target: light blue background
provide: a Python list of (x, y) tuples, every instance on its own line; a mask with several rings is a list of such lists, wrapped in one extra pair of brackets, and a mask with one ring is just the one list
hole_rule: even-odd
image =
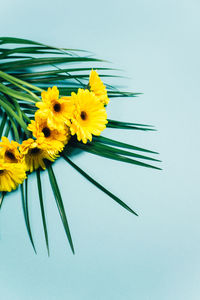
[(110, 106), (109, 113), (112, 118), (156, 125), (159, 131), (155, 133), (141, 133), (107, 130), (106, 135), (111, 137), (159, 151), (161, 155), (163, 171), (156, 171), (110, 161), (85, 154), (75, 158), (76, 162), (103, 184), (118, 195), (139, 213), (138, 219), (125, 211), (60, 160), (55, 163), (55, 170), (64, 200), (76, 251), (75, 257), (71, 253), (55, 205), (46, 174), (42, 177), (45, 188), (45, 204), (48, 217), (51, 257), (47, 257), (43, 236), (36, 183), (33, 175), (31, 191), (31, 219), (38, 255), (34, 254), (28, 239), (23, 219), (19, 192), (12, 193), (5, 201), (0, 214), (0, 300), (60, 300), (64, 299), (79, 300), (200, 300), (200, 226), (199, 157), (200, 149), (199, 134), (200, 54), (200, 5), (198, 0), (182, 1), (163, 0), (155, 1), (142, 0), (106, 1), (38, 1), (8, 0), (1, 3), (1, 36), (12, 36), (28, 38), (56, 46), (88, 49), (105, 59), (111, 60), (114, 66), (126, 70), (126, 75), (131, 78), (126, 82), (132, 91), (145, 93), (137, 99), (113, 100)]

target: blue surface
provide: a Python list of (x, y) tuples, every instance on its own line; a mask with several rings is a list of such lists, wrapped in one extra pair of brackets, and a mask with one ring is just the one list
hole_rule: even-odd
[(28, 38), (57, 46), (80, 48), (91, 50), (98, 56), (112, 61), (115, 67), (125, 69), (130, 79), (127, 83), (131, 90), (145, 94), (134, 100), (113, 100), (109, 109), (109, 116), (118, 119), (153, 124), (160, 130), (155, 133), (141, 133), (107, 130), (106, 135), (111, 137), (159, 151), (161, 155), (163, 171), (150, 170), (94, 157), (85, 154), (75, 158), (75, 161), (103, 184), (118, 195), (140, 214), (138, 219), (124, 210), (86, 181), (70, 167), (66, 165), (60, 160), (55, 163), (55, 170), (64, 200), (76, 251), (75, 257), (71, 253), (55, 205), (46, 174), (42, 177), (45, 188), (45, 206), (47, 211), (51, 256), (47, 257), (43, 236), (36, 184), (34, 175), (30, 194), (31, 221), (38, 254), (34, 255), (24, 225), (19, 192), (12, 193), (5, 201), (0, 216), (0, 300), (60, 300), (64, 299), (77, 300), (200, 300), (200, 236), (199, 213), (200, 208), (199, 175), (200, 152), (199, 131), (199, 96), (200, 92), (199, 77), (199, 55), (200, 51), (199, 34), (199, 1), (174, 1), (170, 0), (160, 1), (75, 1), (14, 1), (8, 0), (1, 4), (1, 35)]

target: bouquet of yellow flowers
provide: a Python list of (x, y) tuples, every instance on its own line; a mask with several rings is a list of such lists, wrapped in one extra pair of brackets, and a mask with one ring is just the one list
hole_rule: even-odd
[[(28, 200), (28, 176), (35, 171), (36, 173), (42, 220), (48, 253), (49, 247), (47, 227), (43, 199), (40, 171), (47, 169), (51, 185), (66, 234), (71, 248), (74, 253), (74, 248), (62, 199), (52, 165), (57, 158), (61, 157), (88, 180), (129, 211), (136, 215), (138, 215), (121, 200), (96, 181), (73, 162), (70, 157), (71, 149), (78, 148), (96, 155), (145, 167), (160, 169), (142, 161), (145, 160), (158, 161), (157, 159), (137, 153), (142, 152), (156, 154), (158, 153), (101, 136), (102, 131), (107, 127), (119, 129), (147, 130), (154, 130), (151, 126), (107, 119), (106, 107), (112, 97), (135, 97), (136, 93), (125, 92), (109, 85), (105, 85), (100, 77), (113, 77), (109, 74), (103, 74), (99, 76), (98, 71), (110, 72), (111, 68), (88, 66), (82, 65), (86, 63), (91, 64), (103, 62), (87, 55), (79, 50), (59, 48), (44, 45), (33, 41), (16, 38), (1, 37), (0, 42), (3, 48), (0, 48), (0, 110), (1, 114), (0, 135), (1, 139), (0, 146), (0, 188), (1, 196), (0, 203), (1, 205), (7, 192), (14, 190), (20, 185), (22, 202), (25, 221), (30, 240), (35, 251), (29, 219)], [(70, 67), (69, 64), (79, 63), (80, 67)], [(58, 67), (59, 64), (64, 64), (68, 67)], [(13, 46), (7, 48), (8, 43)]]

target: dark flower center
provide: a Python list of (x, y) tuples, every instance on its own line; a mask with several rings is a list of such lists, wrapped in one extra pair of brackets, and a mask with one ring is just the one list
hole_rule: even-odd
[(80, 116), (82, 120), (86, 120), (87, 119), (87, 115), (85, 111), (82, 111), (80, 115)]
[(56, 103), (53, 107), (53, 108), (55, 112), (59, 112), (61, 109), (61, 105), (58, 103)]
[(16, 161), (16, 158), (14, 154), (10, 151), (6, 151), (5, 154), (5, 156), (11, 160)]
[(43, 133), (46, 138), (50, 136), (51, 134), (51, 132), (49, 128), (48, 127), (44, 127), (42, 130)]
[(0, 175), (4, 173), (4, 170), (0, 170)]
[(36, 147), (32, 149), (31, 150), (31, 154), (38, 154), (40, 151), (40, 149)]

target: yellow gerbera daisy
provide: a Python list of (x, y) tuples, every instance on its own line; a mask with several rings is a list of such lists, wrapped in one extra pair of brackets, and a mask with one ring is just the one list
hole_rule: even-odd
[(36, 121), (31, 120), (31, 122), (28, 126), (27, 129), (30, 130), (35, 138), (44, 138), (45, 141), (50, 142), (54, 142), (56, 145), (57, 150), (60, 151), (63, 149), (63, 144), (67, 144), (67, 143), (69, 140), (70, 136), (70, 132), (68, 127), (64, 124), (63, 123), (63, 128), (60, 128), (59, 130), (56, 128), (52, 129), (48, 126), (47, 121), (47, 116), (43, 115), (44, 116), (38, 116), (36, 119)]
[(47, 168), (46, 167), (44, 161), (44, 159), (51, 160), (49, 161), (54, 161), (58, 156), (59, 158), (58, 151), (54, 143), (55, 142), (50, 142), (44, 141), (44, 138), (40, 139), (34, 140), (30, 138), (28, 139), (23, 141), (22, 145), (20, 147), (20, 152), (24, 155), (25, 161), (26, 171), (30, 171), (31, 172), (39, 168), (40, 167), (43, 169)]
[(17, 163), (22, 161), (22, 156), (19, 151), (18, 149), (20, 145), (16, 142), (12, 140), (11, 143), (7, 137), (2, 137), (2, 141), (0, 143), (0, 158), (3, 159), (4, 162), (9, 163)]
[(105, 108), (95, 95), (94, 93), (87, 90), (79, 89), (77, 95), (73, 92), (71, 96), (75, 104), (75, 108), (71, 122), (70, 128), (72, 136), (76, 134), (79, 141), (83, 140), (83, 143), (87, 143), (88, 139), (90, 142), (92, 139), (92, 135), (100, 135), (102, 131), (106, 128), (107, 120), (107, 116)]
[(25, 168), (24, 169), (24, 164), (20, 163), (6, 163), (2, 161), (0, 161), (0, 191), (9, 192), (12, 190), (16, 189), (18, 185), (22, 183), (26, 177)]
[(47, 121), (48, 127), (52, 129), (56, 128), (58, 129), (62, 128), (64, 123), (68, 125), (69, 125), (69, 120), (72, 114), (73, 110), (73, 105), (71, 99), (71, 97), (65, 97), (59, 98), (59, 92), (56, 86), (52, 87), (54, 88), (48, 88), (48, 91), (43, 91), (41, 94), (42, 100), (41, 102), (37, 102), (36, 105), (39, 109), (35, 114), (35, 119), (48, 116), (47, 117)]
[(92, 70), (90, 74), (89, 81), (89, 83), (90, 91), (94, 92), (94, 93), (101, 102), (105, 105), (107, 105), (109, 103), (109, 99), (107, 93), (106, 87), (103, 83), (98, 74), (95, 70)]

